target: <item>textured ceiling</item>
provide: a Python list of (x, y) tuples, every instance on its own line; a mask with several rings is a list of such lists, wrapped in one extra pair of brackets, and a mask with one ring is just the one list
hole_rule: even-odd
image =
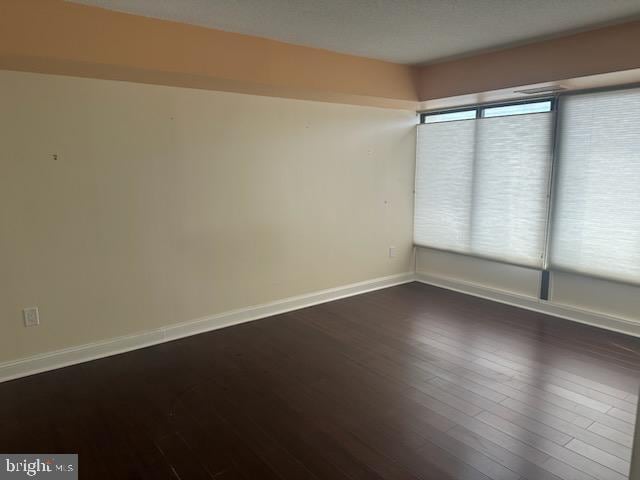
[(569, 32), (640, 17), (640, 0), (72, 0), (81, 3), (131, 13), (279, 40), (285, 42), (396, 62), (413, 64), (429, 62), (558, 35)]

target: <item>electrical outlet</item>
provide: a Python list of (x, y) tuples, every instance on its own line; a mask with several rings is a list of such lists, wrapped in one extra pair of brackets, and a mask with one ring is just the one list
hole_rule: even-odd
[(29, 327), (36, 326), (40, 324), (38, 307), (29, 307), (24, 309), (23, 308), (23, 313), (24, 323), (25, 327)]
[(388, 254), (389, 258), (393, 258), (396, 257), (396, 247), (394, 246), (390, 246), (388, 250)]

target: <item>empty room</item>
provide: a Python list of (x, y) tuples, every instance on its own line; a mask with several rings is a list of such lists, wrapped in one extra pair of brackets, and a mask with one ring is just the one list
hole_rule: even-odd
[(640, 0), (0, 0), (0, 479), (179, 480), (640, 480), (640, 430), (636, 429), (640, 380)]

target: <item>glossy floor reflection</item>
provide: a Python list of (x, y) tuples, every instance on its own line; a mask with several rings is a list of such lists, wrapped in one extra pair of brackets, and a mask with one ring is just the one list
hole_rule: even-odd
[(81, 478), (92, 479), (499, 479), (625, 480), (628, 471), (640, 365), (640, 340), (428, 286), (414, 283), (366, 294), (32, 377), (0, 384), (0, 452), (79, 452)]

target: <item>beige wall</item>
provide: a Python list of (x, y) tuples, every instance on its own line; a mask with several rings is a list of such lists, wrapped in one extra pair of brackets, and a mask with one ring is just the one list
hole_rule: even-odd
[[(393, 110), (39, 74), (0, 71), (0, 130), (2, 134), (0, 166), (0, 361), (141, 331), (254, 304), (412, 270), (412, 196), (416, 116), (408, 111)], [(38, 304), (42, 325), (33, 329), (22, 327), (21, 308)], [(388, 258), (388, 246), (397, 246), (397, 258)]]

